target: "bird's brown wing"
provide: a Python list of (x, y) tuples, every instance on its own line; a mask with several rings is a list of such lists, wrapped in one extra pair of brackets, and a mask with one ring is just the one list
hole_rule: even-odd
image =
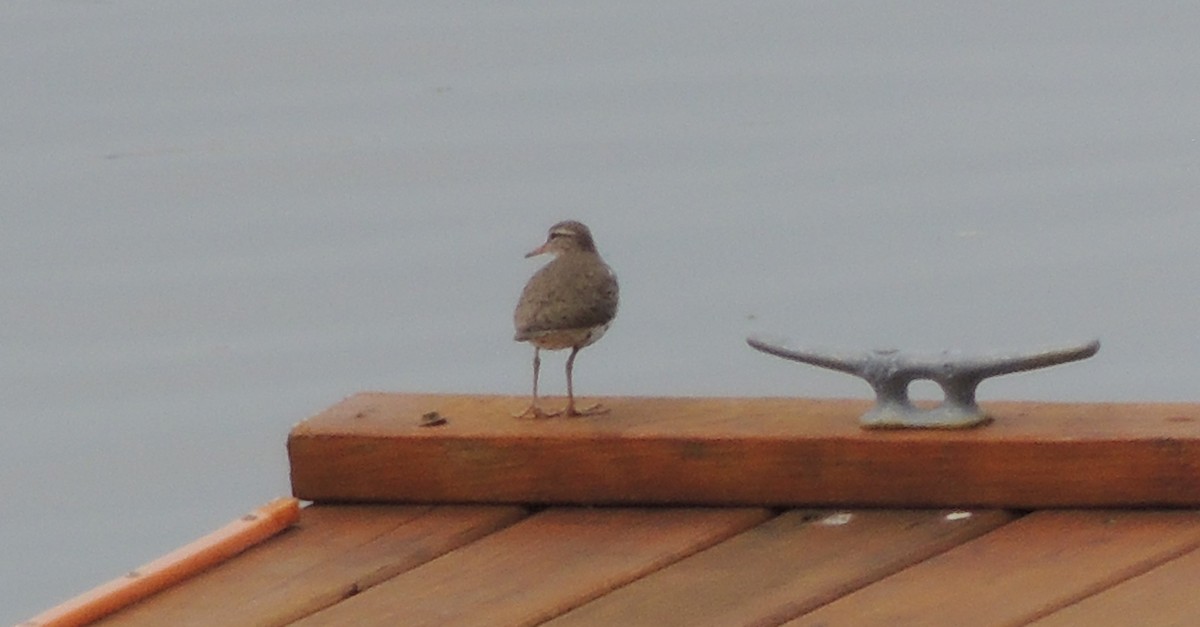
[(525, 341), (545, 332), (594, 327), (610, 322), (616, 315), (618, 304), (618, 285), (615, 275), (602, 263), (572, 263), (573, 260), (560, 258), (548, 264), (536, 273), (525, 287), (514, 314), (517, 341)]

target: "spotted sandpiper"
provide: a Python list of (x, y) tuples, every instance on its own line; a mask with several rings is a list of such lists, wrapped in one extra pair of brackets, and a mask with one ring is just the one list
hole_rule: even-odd
[[(563, 221), (552, 226), (543, 245), (527, 254), (526, 258), (548, 253), (556, 257), (536, 272), (525, 286), (514, 313), (515, 341), (528, 341), (534, 346), (532, 403), (518, 418), (544, 418), (562, 414), (573, 416), (607, 412), (597, 404), (580, 410), (575, 407), (572, 376), (573, 363), (578, 352), (602, 337), (614, 319), (618, 306), (618, 284), (615, 276), (597, 251), (589, 229), (578, 221)], [(566, 364), (568, 403), (562, 411), (547, 412), (538, 407), (538, 377), (540, 366), (540, 350), (559, 350), (571, 348)]]

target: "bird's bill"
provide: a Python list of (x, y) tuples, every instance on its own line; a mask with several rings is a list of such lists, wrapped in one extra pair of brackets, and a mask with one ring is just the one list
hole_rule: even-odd
[(548, 252), (549, 240), (546, 243), (535, 249), (529, 252), (525, 256), (525, 258), (529, 258), (543, 254)]

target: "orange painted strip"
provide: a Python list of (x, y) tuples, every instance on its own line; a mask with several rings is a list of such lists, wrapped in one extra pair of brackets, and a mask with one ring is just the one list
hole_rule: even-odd
[(17, 627), (71, 627), (89, 624), (171, 586), (238, 554), (294, 524), (299, 519), (299, 501), (294, 498), (279, 498), (263, 506), (218, 530), (148, 563), (127, 575), (112, 580), (21, 623)]

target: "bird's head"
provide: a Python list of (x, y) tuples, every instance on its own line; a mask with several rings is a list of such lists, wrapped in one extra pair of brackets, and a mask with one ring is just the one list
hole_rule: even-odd
[(574, 252), (597, 252), (589, 228), (578, 221), (568, 220), (553, 225), (549, 230), (546, 242), (539, 247), (526, 254), (526, 258), (548, 253), (557, 255), (560, 254)]

